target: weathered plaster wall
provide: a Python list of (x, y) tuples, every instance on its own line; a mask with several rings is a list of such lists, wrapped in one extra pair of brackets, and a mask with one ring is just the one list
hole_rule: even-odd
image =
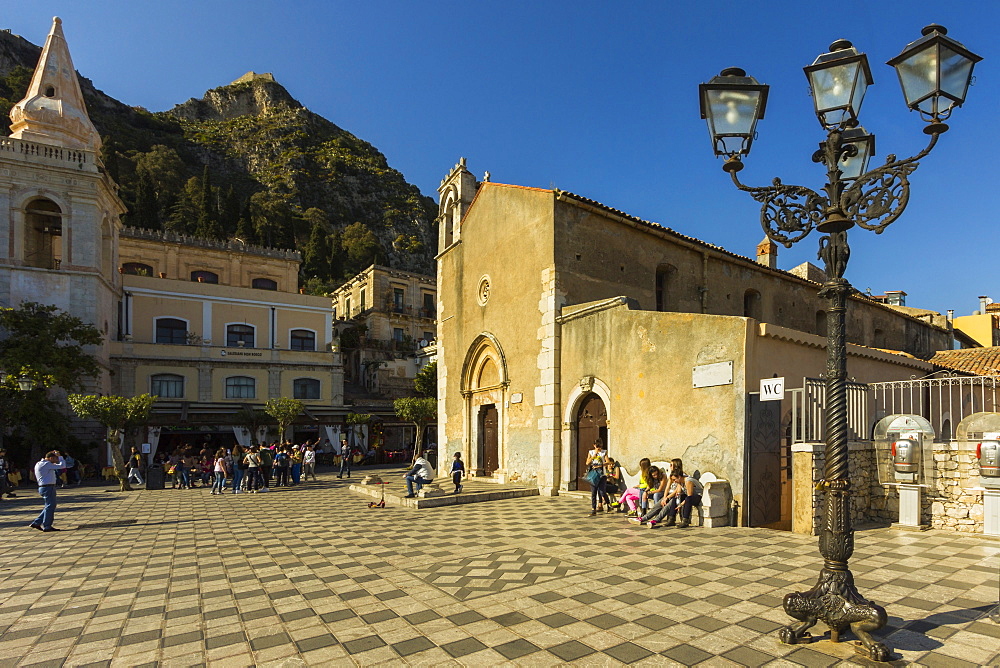
[[(581, 206), (574, 200), (557, 200), (555, 212), (556, 262), (567, 305), (624, 295), (637, 301), (641, 310), (657, 310), (656, 285), (658, 268), (667, 268), (662, 310), (753, 317), (758, 321), (775, 323), (804, 332), (826, 335), (816, 316), (825, 309), (825, 301), (818, 296), (819, 285), (779, 271), (770, 270), (749, 259), (736, 257), (692, 240), (683, 239), (663, 229), (638, 223), (594, 207)], [(861, 296), (849, 301), (847, 321), (847, 341), (865, 346), (902, 350), (925, 359), (936, 350), (951, 348), (951, 334), (945, 329), (914, 319)], [(744, 302), (747, 292), (757, 292), (760, 300), (750, 307)]]
[[(464, 451), (468, 467), (477, 466), (476, 406), (468, 406), (462, 391), (463, 368), (471, 346), (484, 332), (494, 336), (506, 361), (509, 386), (497, 393), (500, 428), (501, 467), (522, 477), (535, 477), (540, 467), (539, 454), (545, 447), (542, 431), (554, 408), (548, 394), (559, 379), (549, 360), (556, 345), (554, 318), (555, 305), (553, 269), (552, 196), (544, 191), (503, 186), (480, 189), (476, 205), (461, 223), (460, 242), (439, 255), (439, 383), (443, 386), (439, 396), (440, 438), (448, 451)], [(489, 281), (489, 299), (480, 305), (479, 289), (482, 278)], [(505, 406), (512, 394), (522, 394), (522, 402)], [(510, 196), (510, 188), (517, 190), (517, 196)]]
[[(683, 458), (687, 471), (711, 472), (731, 482), (734, 496), (742, 503), (745, 404), (744, 369), (748, 320), (744, 318), (681, 313), (666, 313), (632, 310), (624, 304), (573, 318), (573, 309), (563, 309), (561, 366), (563, 379), (561, 402), (569, 415), (576, 408), (568, 404), (575, 385), (587, 375), (608, 385), (612, 401), (608, 408), (609, 454), (621, 460), (627, 469), (634, 472), (641, 457), (666, 461), (674, 457)], [(693, 366), (733, 361), (733, 384), (699, 388), (692, 388)], [(575, 444), (562, 454), (575, 462)]]
[[(804, 377), (817, 378), (826, 371), (826, 337), (802, 332), (768, 323), (757, 323), (754, 328), (758, 335), (752, 338), (747, 383), (751, 391), (757, 391), (760, 379), (778, 376), (786, 378), (785, 389), (800, 388)], [(848, 376), (860, 382), (869, 382), (907, 379), (914, 375), (922, 376), (934, 370), (932, 364), (921, 360), (888, 353), (879, 350), (848, 344)]]

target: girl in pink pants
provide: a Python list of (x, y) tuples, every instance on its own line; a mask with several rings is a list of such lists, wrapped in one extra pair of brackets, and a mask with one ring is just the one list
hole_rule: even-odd
[(638, 488), (627, 488), (618, 501), (619, 506), (623, 503), (627, 504), (629, 511), (632, 512), (636, 511), (640, 497), (640, 492)]

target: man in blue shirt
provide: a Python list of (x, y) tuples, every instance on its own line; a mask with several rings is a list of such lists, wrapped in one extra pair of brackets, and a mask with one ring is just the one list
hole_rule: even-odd
[(60, 531), (52, 526), (56, 504), (56, 487), (58, 480), (58, 473), (66, 468), (65, 461), (58, 451), (54, 450), (47, 453), (34, 467), (35, 476), (39, 486), (39, 493), (45, 503), (43, 509), (39, 516), (28, 526), (45, 532)]

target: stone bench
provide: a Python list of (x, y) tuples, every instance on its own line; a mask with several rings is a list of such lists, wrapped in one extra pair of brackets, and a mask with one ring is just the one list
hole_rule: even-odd
[[(695, 471), (692, 476), (701, 482), (704, 488), (701, 505), (695, 507), (697, 511), (697, 526), (703, 526), (709, 528), (729, 526), (733, 499), (730, 485), (727, 480), (718, 478), (714, 473)], [(639, 472), (630, 473), (622, 466), (622, 477), (628, 487), (637, 487), (639, 480)], [(669, 474), (670, 466), (669, 462), (653, 462), (652, 466), (657, 466)], [(692, 524), (695, 524), (694, 512), (692, 518)]]

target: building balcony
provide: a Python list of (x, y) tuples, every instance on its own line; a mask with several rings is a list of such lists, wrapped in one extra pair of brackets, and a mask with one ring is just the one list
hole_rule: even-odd
[(20, 162), (31, 163), (89, 172), (98, 172), (96, 154), (92, 151), (76, 149), (71, 149), (8, 137), (0, 137), (0, 159), (6, 159)]

